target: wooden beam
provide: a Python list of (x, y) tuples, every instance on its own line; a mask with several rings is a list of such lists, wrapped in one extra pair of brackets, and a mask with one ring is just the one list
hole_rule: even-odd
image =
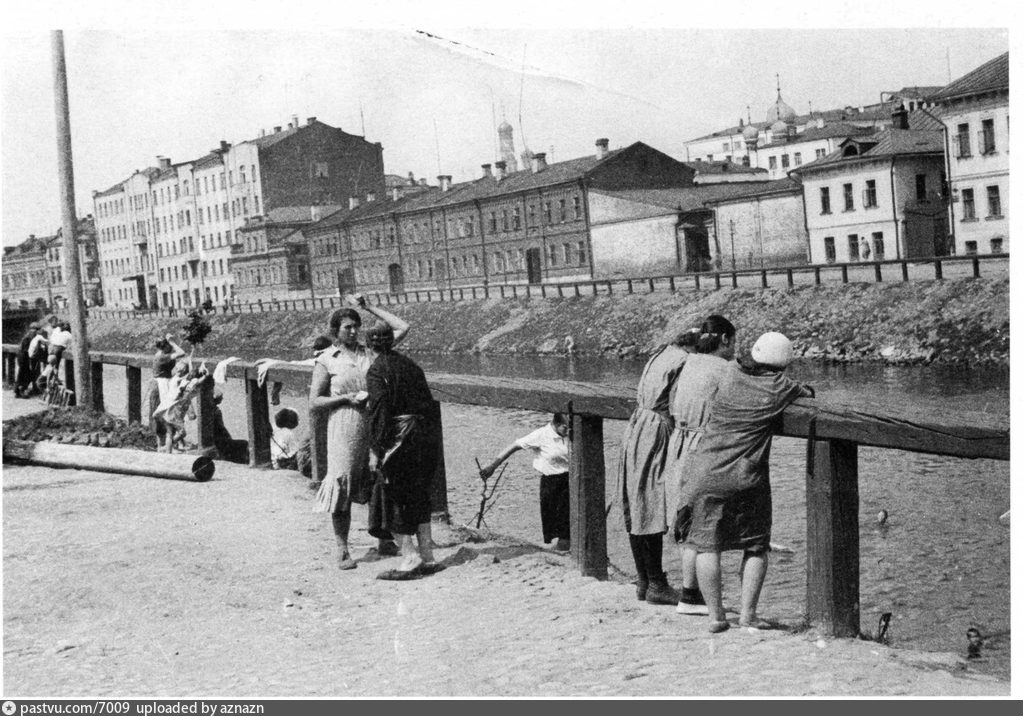
[(142, 406), (141, 368), (135, 365), (125, 364), (126, 384), (126, 414), (129, 423), (136, 422), (141, 422)]
[(19, 440), (5, 440), (3, 444), (3, 462), (19, 462), (54, 467), (204, 482), (211, 479), (215, 470), (215, 463), (207, 455), (169, 454), (127, 449), (115, 449), (48, 442), (38, 442)]
[(827, 636), (842, 637), (857, 637), (860, 629), (859, 579), (858, 474), (857, 446), (853, 442), (838, 440), (817, 440), (807, 444), (811, 469), (806, 478), (807, 550), (806, 568), (807, 578), (807, 621)]
[(103, 364), (90, 359), (90, 369), (89, 373), (91, 384), (91, 388), (90, 392), (93, 410), (100, 412), (104, 412)]
[(605, 480), (603, 420), (598, 416), (573, 414), (571, 428), (569, 476), (571, 552), (582, 575), (607, 580), (607, 555), (605, 513)]
[(269, 403), (265, 382), (261, 387), (258, 382), (257, 369), (251, 366), (247, 371), (245, 382), (246, 390), (246, 404), (249, 450), (249, 467), (261, 467), (266, 465), (271, 461), (270, 450), (271, 427), (269, 420)]

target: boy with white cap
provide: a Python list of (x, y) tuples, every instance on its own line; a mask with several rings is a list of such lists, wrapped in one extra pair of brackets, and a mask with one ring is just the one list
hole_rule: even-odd
[(799, 397), (814, 397), (813, 389), (784, 376), (784, 371), (793, 358), (792, 342), (779, 332), (767, 332), (756, 341), (748, 358), (735, 364), (722, 378), (703, 437), (692, 453), (688, 478), (682, 493), (683, 516), (679, 520), (681, 533), (686, 545), (697, 551), (697, 574), (699, 586), (708, 605), (711, 619), (710, 631), (716, 633), (729, 628), (722, 605), (720, 555), (725, 550), (743, 550), (740, 626), (762, 628), (771, 626), (757, 617), (757, 604), (767, 570), (772, 524), (769, 461), (774, 426), (788, 405)]

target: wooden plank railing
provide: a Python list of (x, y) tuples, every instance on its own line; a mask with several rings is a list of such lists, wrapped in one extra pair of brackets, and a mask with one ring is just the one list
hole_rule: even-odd
[[(807, 440), (807, 622), (829, 635), (856, 636), (859, 632), (858, 445), (965, 458), (1009, 459), (1009, 426), (988, 424), (988, 419), (967, 413), (960, 416), (938, 416), (908, 409), (896, 414), (882, 411), (869, 404), (800, 399), (786, 409), (775, 433)], [(435, 398), (441, 402), (564, 413), (571, 415), (570, 500), (573, 557), (582, 574), (604, 579), (607, 573), (603, 420), (628, 420), (636, 406), (634, 390), (578, 382), (431, 373), (427, 376)], [(227, 377), (245, 380), (250, 441), (250, 465), (260, 466), (269, 458), (269, 434), (265, 386), (258, 387), (256, 365), (239, 361), (228, 365)], [(308, 390), (311, 367), (281, 363), (270, 367), (265, 378), (300, 391)], [(93, 363), (120, 365), (136, 370), (146, 356), (93, 351), (90, 356)], [(323, 418), (309, 415), (316, 475), (323, 475)], [(446, 482), (441, 464), (435, 484), (435, 504), (447, 511)], [(17, 346), (3, 346), (4, 379), (13, 378), (10, 357), (17, 354)], [(138, 401), (138, 394), (129, 390), (130, 401)], [(129, 405), (129, 415), (142, 410)]]

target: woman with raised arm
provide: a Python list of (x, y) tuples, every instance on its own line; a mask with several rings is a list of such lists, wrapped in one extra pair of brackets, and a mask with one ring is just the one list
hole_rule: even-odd
[[(367, 503), (372, 487), (372, 481), (368, 471), (369, 443), (365, 414), (366, 390), (366, 375), (376, 355), (358, 340), (362, 320), (359, 312), (353, 308), (342, 308), (332, 313), (329, 322), (329, 333), (334, 342), (333, 346), (323, 351), (315, 360), (309, 398), (311, 409), (329, 411), (328, 427), (327, 471), (317, 493), (314, 511), (330, 513), (338, 548), (338, 567), (343, 570), (355, 569), (357, 564), (351, 556), (348, 543), (352, 502)], [(396, 343), (408, 334), (409, 324), (378, 306), (369, 306), (363, 296), (355, 294), (348, 297), (348, 301), (383, 321), (393, 329)], [(394, 556), (399, 552), (392, 539), (381, 538), (376, 551), (378, 556)]]
[(156, 350), (153, 361), (152, 378), (148, 391), (147, 402), (150, 426), (157, 437), (157, 449), (161, 450), (165, 448), (166, 424), (153, 416), (157, 409), (167, 398), (170, 384), (177, 361), (186, 355), (185, 351), (175, 342), (171, 333), (167, 333), (164, 337), (157, 340), (154, 346)]

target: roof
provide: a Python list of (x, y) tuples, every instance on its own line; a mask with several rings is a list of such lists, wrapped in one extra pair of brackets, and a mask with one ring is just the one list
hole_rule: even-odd
[(682, 163), (693, 169), (699, 174), (703, 175), (714, 174), (747, 174), (768, 173), (766, 169), (747, 166), (739, 163), (728, 161), (694, 161)]
[(207, 168), (211, 166), (223, 166), (223, 159), (220, 151), (213, 151), (204, 156), (197, 159), (193, 162), (193, 168), (196, 170)]
[(95, 197), (102, 197), (117, 194), (124, 193), (125, 190), (122, 181), (103, 191), (95, 193)]
[(801, 142), (817, 141), (832, 138), (864, 135), (875, 133), (875, 129), (871, 127), (864, 127), (843, 122), (827, 123), (822, 127), (812, 126), (784, 141), (774, 142), (758, 147), (758, 151), (770, 148), (789, 145)]
[(249, 140), (244, 143), (254, 144), (260, 148), (267, 148), (297, 133), (303, 127), (294, 127), (286, 129)]
[(623, 199), (662, 207), (673, 211), (688, 212), (704, 210), (707, 202), (745, 195), (774, 182), (751, 182), (747, 183), (709, 184), (660, 189), (600, 190), (604, 194)]
[(746, 184), (735, 185), (738, 189), (736, 193), (716, 198), (708, 199), (706, 203), (720, 203), (776, 194), (795, 193), (801, 192), (802, 186), (799, 181), (786, 177), (781, 179), (765, 182), (754, 182)]
[[(939, 131), (888, 128), (867, 139), (858, 137), (844, 141), (837, 150), (815, 161), (793, 170), (795, 173), (814, 170), (842, 163), (915, 154), (942, 154), (944, 150), (943, 134)], [(854, 156), (844, 156), (843, 151), (852, 143), (869, 148)]]
[(911, 87), (905, 87), (892, 94), (898, 97), (908, 99), (926, 99), (943, 88), (940, 86), (913, 86)]
[(970, 72), (947, 85), (928, 98), (933, 101), (941, 101), (999, 90), (1009, 90), (1009, 54), (1007, 52), (996, 57)]

